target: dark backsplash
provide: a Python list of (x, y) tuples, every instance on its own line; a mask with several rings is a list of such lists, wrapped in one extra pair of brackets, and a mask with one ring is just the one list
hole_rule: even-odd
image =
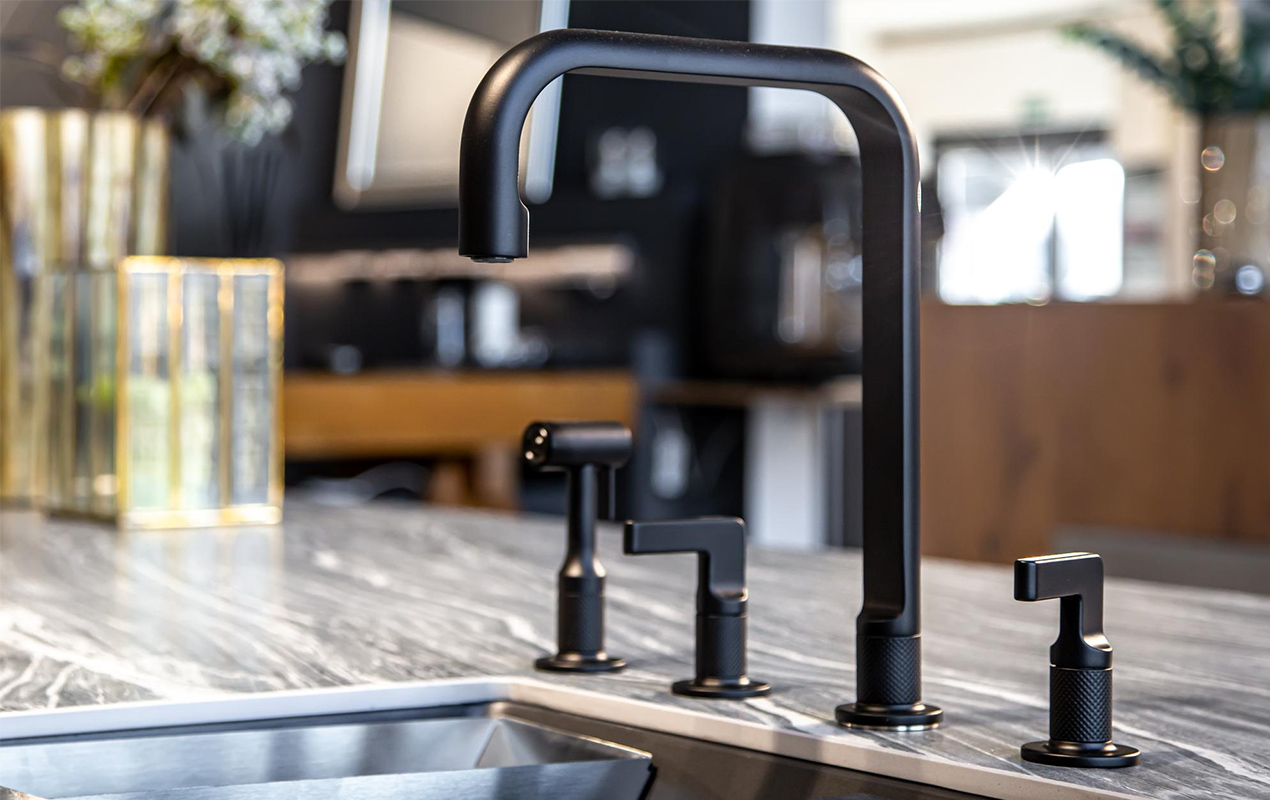
[[(655, 329), (679, 346), (691, 332), (686, 300), (699, 259), (704, 197), (718, 170), (741, 153), (748, 97), (742, 89), (574, 75), (565, 77), (553, 196), (533, 211), (535, 247), (578, 241), (624, 241), (637, 253), (636, 272), (615, 296), (598, 305), (586, 298), (559, 297), (553, 305), (568, 309), (571, 323), (604, 340), (590, 362), (628, 363), (630, 342), (641, 330)], [(342, 85), (342, 68), (316, 65), (308, 70), (299, 94), (288, 163), (283, 167), (286, 196), (278, 200), (294, 219), (285, 251), (304, 252), (371, 248), (456, 246), (457, 215), (453, 209), (343, 211), (332, 200)], [(301, 366), (302, 342), (326, 336), (312, 327), (334, 325), (355, 334), (370, 363), (415, 363), (424, 356), (415, 325), (420, 291), (365, 287), (315, 294), (291, 286), (288, 301), (288, 365)], [(749, 3), (735, 0), (704, 3), (679, 0), (623, 2), (573, 1), (570, 26), (744, 40), (748, 38)], [(652, 198), (597, 200), (588, 187), (587, 155), (604, 129), (645, 125), (657, 135), (659, 162), (666, 178), (662, 190)], [(336, 3), (332, 9), (333, 28), (348, 29), (348, 3)]]

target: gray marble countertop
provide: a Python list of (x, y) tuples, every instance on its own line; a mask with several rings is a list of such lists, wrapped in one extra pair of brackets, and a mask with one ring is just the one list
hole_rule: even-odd
[(1047, 653), (1057, 627), (1057, 604), (1013, 602), (1009, 569), (927, 558), (923, 570), (925, 699), (946, 709), (945, 726), (930, 732), (895, 734), (843, 730), (832, 723), (833, 708), (854, 696), (853, 620), (860, 603), (859, 556), (845, 551), (815, 555), (752, 551), (750, 558), (750, 674), (774, 684), (773, 696), (739, 703), (683, 698), (667, 692), (669, 681), (690, 676), (696, 569), (691, 556), (622, 558), (616, 527), (601, 532), (601, 556), (609, 570), (608, 649), (632, 662), (626, 673), (598, 676), (535, 674), (530, 662), (554, 645), (554, 579), (565, 545), (561, 520), (387, 505), (342, 510), (291, 501), (283, 527), (250, 529), (121, 533), (87, 522), (45, 521), (30, 513), (0, 512), (0, 712), (158, 700), (184, 700), (280, 690), (483, 676), (533, 676), (536, 680), (832, 740), (849, 737), (873, 747), (1095, 789), (1158, 798), (1270, 798), (1270, 597), (1108, 580), (1105, 627), (1116, 652), (1116, 737), (1143, 750), (1143, 765), (1123, 771), (1075, 770), (1030, 765), (1018, 758), (1019, 743), (1044, 737), (1047, 721)]

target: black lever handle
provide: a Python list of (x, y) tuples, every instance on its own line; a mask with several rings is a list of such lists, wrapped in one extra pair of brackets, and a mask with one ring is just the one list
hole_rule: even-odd
[(613, 512), (613, 472), (628, 460), (632, 452), (631, 431), (617, 422), (533, 422), (525, 430), (522, 449), (524, 459), (531, 467), (542, 470), (564, 470), (568, 476), (567, 554), (558, 577), (557, 636), (558, 653), (536, 660), (535, 667), (550, 671), (596, 672), (617, 671), (627, 666), (623, 659), (613, 657), (604, 650), (604, 597), (605, 571), (596, 554), (595, 521), (600, 516), (610, 517)]
[(1111, 647), (1103, 632), (1103, 565), (1099, 555), (1087, 553), (1069, 553), (1020, 559), (1015, 562), (1015, 599), (1022, 601), (1060, 599), (1060, 625), (1058, 637), (1051, 647), (1051, 663), (1062, 668), (1106, 669), (1111, 667)]
[(692, 696), (735, 699), (765, 695), (770, 692), (770, 684), (752, 680), (747, 674), (747, 590), (745, 580), (745, 527), (742, 519), (726, 517), (704, 517), (695, 519), (658, 522), (626, 522), (623, 551), (628, 555), (675, 553), (697, 553), (699, 574), (697, 596), (695, 677), (672, 684), (673, 693)]
[(1015, 599), (1025, 601), (1060, 599), (1059, 635), (1051, 647), (1049, 740), (1024, 744), (1020, 753), (1025, 761), (1059, 766), (1096, 767), (1122, 767), (1137, 764), (1141, 753), (1135, 748), (1112, 743), (1112, 649), (1103, 631), (1103, 563), (1099, 555), (1088, 553), (1069, 553), (1016, 560), (1015, 565)]

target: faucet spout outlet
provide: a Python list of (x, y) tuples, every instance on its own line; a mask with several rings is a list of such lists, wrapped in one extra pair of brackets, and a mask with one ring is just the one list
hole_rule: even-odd
[(939, 721), (940, 711), (921, 702), (918, 495), (918, 300), (920, 265), (920, 176), (914, 135), (898, 96), (871, 67), (847, 55), (827, 50), (594, 30), (564, 29), (539, 34), (516, 45), (495, 63), (476, 90), (465, 118), (460, 158), (459, 253), (478, 260), (511, 260), (528, 254), (529, 214), (518, 193), (520, 135), (534, 98), (561, 74), (578, 71), (632, 78), (795, 89), (816, 92), (833, 101), (849, 119), (859, 142), (861, 170), (861, 237), (863, 312), (863, 606), (857, 621), (858, 702), (839, 709), (839, 721), (885, 728), (930, 727)]

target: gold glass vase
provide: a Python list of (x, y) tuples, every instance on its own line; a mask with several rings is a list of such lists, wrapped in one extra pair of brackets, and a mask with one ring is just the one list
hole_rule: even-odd
[(45, 449), (47, 354), (41, 352), (51, 333), (39, 328), (49, 315), (36, 312), (52, 303), (52, 298), (41, 296), (41, 278), (53, 269), (111, 270), (119, 258), (131, 254), (158, 254), (166, 251), (169, 138), (165, 125), (124, 113), (17, 108), (0, 111), (0, 504), (28, 503), (42, 494), (48, 461)]
[(270, 259), (196, 259), (132, 257), (121, 260), (115, 270), (52, 270), (44, 279), (50, 300), (48, 485), (44, 505), (49, 511), (113, 520), (122, 528), (165, 528), (246, 523), (267, 524), (280, 520), (282, 497), (282, 450), (280, 412), (283, 283), (281, 262)]

